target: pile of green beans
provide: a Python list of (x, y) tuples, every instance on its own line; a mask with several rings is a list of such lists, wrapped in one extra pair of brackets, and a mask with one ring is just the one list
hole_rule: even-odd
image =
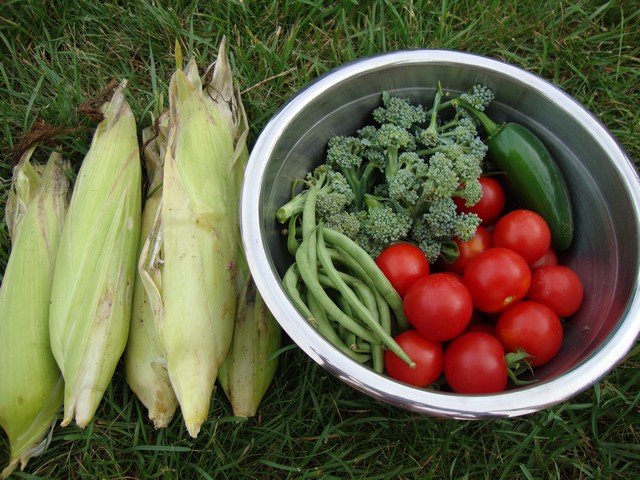
[(303, 316), (334, 346), (356, 361), (370, 365), (376, 372), (384, 372), (384, 350), (389, 349), (414, 368), (414, 363), (394, 340), (392, 335), (410, 328), (404, 312), (401, 298), (368, 253), (355, 242), (345, 235), (316, 223), (315, 212), (318, 186), (311, 186), (301, 215), (290, 218), (288, 241), (288, 249), (295, 257), (295, 261), (286, 272), (283, 278), (284, 287), (291, 300)]

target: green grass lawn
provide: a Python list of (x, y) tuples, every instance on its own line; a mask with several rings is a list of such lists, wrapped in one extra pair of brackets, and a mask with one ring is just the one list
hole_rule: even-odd
[[(70, 129), (58, 138), (58, 144), (77, 167), (88, 147), (95, 122), (81, 113), (79, 107), (114, 79), (128, 79), (128, 98), (141, 127), (148, 125), (159, 97), (165, 93), (175, 65), (174, 46), (178, 41), (185, 56), (195, 55), (202, 65), (214, 60), (221, 36), (228, 36), (231, 61), (251, 124), (250, 146), (274, 112), (306, 83), (342, 63), (371, 54), (398, 49), (435, 48), (468, 51), (504, 60), (548, 79), (585, 105), (610, 129), (633, 160), (640, 161), (640, 3), (630, 0), (516, 1), (408, 1), (230, 0), (188, 1), (6, 0), (0, 3), (0, 171), (4, 200), (11, 171), (12, 153), (26, 131), (39, 121)], [(520, 418), (477, 421), (458, 421), (425, 417), (380, 403), (351, 389), (319, 367), (294, 345), (283, 352), (280, 369), (256, 417), (245, 422), (234, 418), (223, 394), (216, 392), (208, 420), (196, 441), (189, 437), (178, 414), (167, 429), (155, 431), (144, 408), (126, 385), (122, 368), (118, 368), (94, 421), (85, 429), (55, 427), (48, 450), (14, 478), (237, 479), (323, 478), (410, 479), (640, 479), (640, 348), (634, 348), (624, 361), (598, 384), (561, 405)], [(4, 266), (8, 253), (8, 239), (4, 223), (0, 237), (0, 260)], [(0, 434), (0, 466), (4, 467), (8, 457), (6, 436)]]

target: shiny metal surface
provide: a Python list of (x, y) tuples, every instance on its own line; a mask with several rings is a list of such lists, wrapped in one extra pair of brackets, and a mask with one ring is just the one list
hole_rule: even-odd
[[(633, 164), (603, 125), (583, 107), (556, 87), (532, 74), (504, 63), (474, 55), (451, 51), (418, 50), (394, 52), (360, 60), (330, 72), (300, 91), (268, 123), (253, 149), (246, 173), (242, 199), (242, 219), (243, 239), (252, 273), (267, 304), (289, 336), (313, 359), (347, 384), (379, 400), (410, 410), (435, 416), (465, 419), (514, 416), (533, 412), (566, 400), (589, 387), (609, 372), (631, 348), (640, 330), (640, 303), (638, 296), (640, 225), (640, 184)], [(291, 261), (275, 220), (275, 211), (288, 197), (292, 181), (320, 162), (328, 137), (339, 133), (351, 134), (365, 122), (369, 113), (379, 102), (381, 91), (387, 91), (422, 102), (430, 102), (438, 80), (445, 90), (466, 90), (475, 83), (487, 84), (496, 94), (496, 99), (489, 111), (496, 120), (514, 120), (525, 124), (542, 138), (556, 158), (567, 179), (574, 204), (576, 228), (574, 244), (561, 260), (576, 270), (585, 282), (585, 301), (579, 313), (567, 323), (565, 341), (560, 354), (549, 364), (537, 370), (537, 383), (498, 394), (473, 396), (434, 392), (401, 384), (376, 373), (349, 359), (321, 337), (298, 313), (282, 289), (281, 276)]]

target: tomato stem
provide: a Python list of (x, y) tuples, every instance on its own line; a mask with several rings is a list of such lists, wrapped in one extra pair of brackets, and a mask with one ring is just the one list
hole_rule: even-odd
[(505, 359), (507, 366), (507, 372), (510, 379), (517, 385), (526, 385), (537, 382), (537, 379), (527, 380), (523, 380), (517, 377), (527, 371), (534, 373), (531, 364), (532, 356), (524, 350), (520, 349), (515, 352), (510, 352), (505, 355)]

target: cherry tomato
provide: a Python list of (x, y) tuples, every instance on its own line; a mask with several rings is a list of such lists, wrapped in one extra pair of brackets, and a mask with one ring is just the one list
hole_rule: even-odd
[(463, 274), (463, 281), (471, 294), (475, 308), (486, 313), (497, 313), (503, 311), (508, 307), (524, 298), (529, 288), (531, 280), (531, 273), (528, 265), (524, 258), (510, 249), (499, 247), (493, 247), (482, 252), (470, 262)]
[(506, 352), (515, 352), (521, 350), (531, 355), (530, 362), (532, 366), (540, 366), (551, 360), (557, 353), (562, 345), (563, 337), (563, 328), (559, 318), (551, 308), (539, 303), (525, 300), (513, 306), (502, 313), (496, 324), (496, 336), (503, 346)]
[(532, 272), (541, 267), (551, 265), (558, 265), (558, 258), (557, 254), (554, 249), (550, 247), (539, 259), (529, 265)]
[(459, 277), (447, 272), (428, 275), (419, 279), (408, 290), (404, 298), (404, 311), (409, 322), (425, 337), (434, 341), (442, 341), (449, 340), (460, 334), (469, 323), (473, 312), (473, 305), (471, 295)]
[(452, 341), (445, 351), (444, 362), (444, 373), (447, 383), (454, 392), (466, 394), (482, 394), (499, 392), (505, 390), (507, 383), (508, 375), (504, 349), (499, 341), (493, 336), (484, 332), (470, 332), (463, 334)]
[(406, 243), (398, 243), (389, 246), (382, 251), (376, 259), (375, 262), (401, 297), (404, 297), (408, 289), (416, 280), (429, 274), (430, 270), (430, 266), (428, 260), (420, 248), (412, 244)]
[(418, 387), (425, 387), (436, 381), (442, 375), (444, 360), (444, 351), (441, 344), (427, 339), (414, 330), (408, 330), (396, 336), (395, 340), (417, 366), (411, 369), (408, 364), (390, 350), (385, 350), (384, 361), (386, 372), (393, 379)]
[(493, 232), (493, 240), (494, 246), (508, 248), (513, 250), (522, 256), (528, 264), (535, 262), (549, 249), (551, 241), (551, 234), (549, 226), (542, 216), (530, 210), (520, 209), (508, 213), (499, 219), (495, 225)]
[(528, 300), (539, 302), (549, 307), (560, 317), (566, 317), (575, 313), (580, 307), (582, 303), (584, 294), (583, 285), (578, 275), (571, 269), (565, 266), (559, 265), (549, 265), (537, 269), (533, 272), (531, 284), (527, 297)]
[(440, 263), (445, 270), (461, 275), (470, 261), (483, 251), (493, 246), (492, 237), (491, 233), (484, 226), (478, 226), (474, 235), (470, 240), (464, 242), (456, 238), (454, 240), (458, 246), (459, 252), (459, 256), (454, 262), (450, 263), (443, 261)]
[(483, 226), (489, 224), (498, 219), (504, 208), (506, 199), (504, 190), (499, 181), (492, 177), (484, 176), (479, 179), (482, 189), (482, 197), (474, 206), (466, 206), (463, 198), (454, 198), (458, 211), (463, 212), (474, 213), (478, 215), (482, 221)]

